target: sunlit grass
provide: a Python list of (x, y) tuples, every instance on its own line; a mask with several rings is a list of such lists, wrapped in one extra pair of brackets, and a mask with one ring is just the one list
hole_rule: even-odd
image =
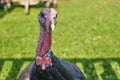
[[(120, 9), (119, 4), (120, 6), (120, 1), (118, 0), (69, 0), (67, 1), (59, 2), (59, 5), (57, 9), (58, 11), (58, 23), (53, 34), (53, 43), (51, 48), (55, 55), (61, 58), (63, 58), (73, 63), (78, 65), (82, 70), (86, 76), (86, 80), (107, 80), (120, 79), (118, 69), (119, 71), (120, 63)], [(24, 8), (19, 6), (17, 6), (8, 12), (6, 11), (0, 11), (0, 59), (7, 59), (9, 58), (13, 59), (32, 58), (34, 61), (36, 47), (39, 34), (39, 26), (37, 18), (38, 13), (39, 13), (42, 8), (43, 7), (37, 8), (31, 7), (30, 10), (30, 14), (28, 15), (27, 16), (24, 12)], [(15, 80), (19, 73), (19, 71), (13, 71), (9, 72), (9, 71), (6, 72), (2, 70), (7, 69), (11, 70), (11, 66), (5, 66), (0, 60), (0, 71), (1, 75), (0, 80), (8, 80), (8, 74), (10, 76), (9, 80)], [(16, 64), (13, 66), (12, 70), (20, 70), (24, 68), (23, 65), (28, 64), (29, 63), (24, 64), (21, 60), (21, 66), (19, 63), (15, 62)], [(79, 64), (79, 59), (83, 61)], [(116, 62), (112, 63), (114, 62), (111, 63), (112, 60)], [(15, 75), (17, 76), (13, 76), (13, 74)]]

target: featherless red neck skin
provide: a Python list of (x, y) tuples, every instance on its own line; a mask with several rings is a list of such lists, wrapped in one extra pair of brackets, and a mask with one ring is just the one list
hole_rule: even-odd
[(51, 65), (52, 67), (52, 63), (51, 60), (48, 56), (48, 52), (50, 49), (52, 42), (52, 30), (54, 30), (54, 28), (57, 22), (57, 11), (52, 8), (44, 8), (40, 13), (38, 16), (38, 20), (40, 24), (41, 28), (40, 26), (40, 37), (39, 38), (37, 47), (36, 52), (36, 65), (40, 65), (41, 66), (43, 70), (45, 70), (47, 65)]

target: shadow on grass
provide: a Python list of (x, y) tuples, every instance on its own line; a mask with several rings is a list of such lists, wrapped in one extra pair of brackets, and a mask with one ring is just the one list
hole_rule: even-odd
[[(79, 63), (81, 63), (83, 67), (83, 70), (86, 75), (86, 79), (89, 80), (99, 80), (97, 73), (94, 66), (95, 63), (102, 62), (103, 64), (102, 63), (104, 71), (105, 72), (101, 73), (100, 77), (101, 76), (103, 80), (118, 80), (118, 78), (115, 73), (115, 72), (112, 68), (111, 64), (109, 63), (113, 62), (117, 62), (120, 66), (120, 58), (105, 58), (104, 60), (104, 58), (88, 59), (83, 58), (81, 59), (76, 58), (68, 59), (65, 58), (65, 60), (66, 60), (74, 64)], [(4, 68), (3, 66), (6, 61), (10, 61), (12, 62), (12, 66), (9, 72), (7, 78), (6, 76), (6, 80), (17, 80), (17, 75), (19, 74), (20, 70), (22, 67), (23, 63), (27, 61), (30, 62), (34, 61), (34, 59), (32, 58), (23, 58), (19, 59), (15, 58), (17, 59), (13, 58), (15, 59), (9, 58), (5, 58), (7, 59), (0, 59), (0, 73), (3, 67)]]

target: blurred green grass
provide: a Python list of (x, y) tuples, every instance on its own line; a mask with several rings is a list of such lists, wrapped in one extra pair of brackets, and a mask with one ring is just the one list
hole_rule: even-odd
[[(54, 32), (53, 33), (53, 41), (52, 48), (51, 48), (55, 55), (59, 57), (67, 60), (73, 63), (78, 65), (81, 68), (85, 75), (87, 80), (120, 80), (120, 35), (120, 9), (119, 4), (120, 6), (120, 1), (118, 0), (69, 0), (71, 1), (67, 1), (59, 2), (59, 5), (57, 9), (58, 11), (58, 23)], [(0, 80), (16, 80), (19, 74), (25, 67), (28, 64), (32, 61), (34, 61), (37, 42), (39, 34), (39, 25), (37, 20), (37, 16), (40, 11), (43, 7), (37, 8), (33, 8), (35, 7), (30, 8), (30, 13), (29, 15), (25, 15), (23, 7), (17, 6), (19, 7), (15, 7), (9, 11), (0, 11)], [(26, 58), (29, 61), (27, 62)]]

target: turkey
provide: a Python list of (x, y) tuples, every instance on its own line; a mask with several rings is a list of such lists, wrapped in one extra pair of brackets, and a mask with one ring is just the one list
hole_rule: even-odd
[(64, 60), (57, 58), (53, 53), (50, 48), (52, 43), (52, 32), (54, 29), (57, 22), (57, 11), (55, 9), (51, 8), (44, 8), (40, 13), (38, 16), (38, 20), (40, 24), (41, 28), (40, 29), (40, 36), (38, 42), (38, 44), (36, 50), (36, 58), (35, 62), (32, 63), (27, 66), (23, 71), (19, 77), (19, 79), (17, 80), (85, 80), (85, 78), (83, 74), (79, 68), (77, 66), (70, 63)]

